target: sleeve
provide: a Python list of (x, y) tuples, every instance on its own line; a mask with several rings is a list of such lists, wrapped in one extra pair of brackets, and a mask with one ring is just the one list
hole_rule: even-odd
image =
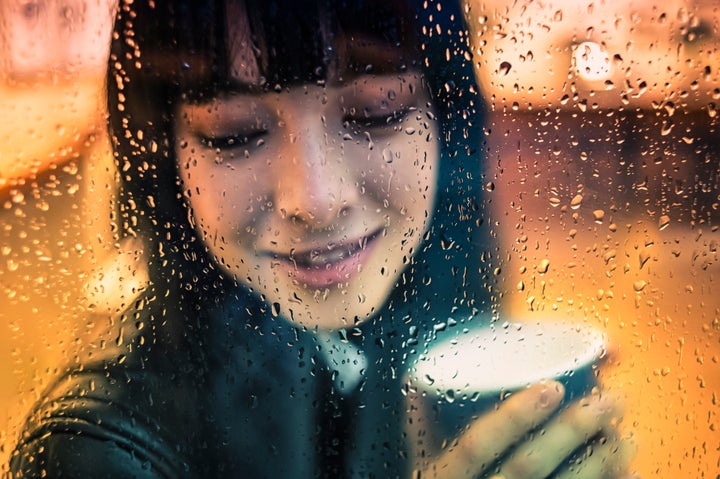
[[(140, 406), (142, 402), (136, 397), (128, 397), (121, 394), (129, 385), (109, 380), (108, 374), (87, 369), (79, 373), (68, 375), (41, 403), (28, 419), (23, 435), (10, 459), (10, 478), (131, 478), (150, 479), (188, 477), (190, 467), (181, 454), (179, 446), (171, 441), (172, 436), (154, 419), (154, 414)], [(95, 387), (87, 387), (91, 382)]]
[(16, 451), (11, 460), (11, 478), (88, 478), (109, 479), (122, 478), (155, 479), (167, 477), (143, 457), (122, 447), (116, 442), (80, 434), (64, 433), (52, 433), (25, 443)]

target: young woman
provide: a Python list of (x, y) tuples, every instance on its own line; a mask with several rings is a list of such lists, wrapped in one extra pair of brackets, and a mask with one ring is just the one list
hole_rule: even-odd
[[(226, 2), (128, 2), (122, 5), (110, 67), (109, 94), (119, 173), (124, 181), (122, 229), (144, 240), (152, 282), (142, 297), (116, 318), (113, 338), (88, 353), (45, 395), (13, 456), (12, 470), (17, 476), (164, 477), (409, 477), (415, 469), (425, 477), (470, 477), (500, 473), (513, 478), (576, 474), (586, 478), (619, 476), (627, 463), (626, 444), (618, 439), (614, 424), (620, 410), (614, 401), (599, 396), (583, 399), (554, 416), (564, 391), (552, 381), (520, 392), (483, 417), (446, 450), (417, 453), (416, 438), (409, 431), (402, 377), (416, 355), (439, 335), (453, 335), (488, 322), (491, 315), (492, 270), (488, 226), (482, 221), (478, 102), (457, 6), (396, 1), (233, 1)], [(595, 452), (585, 459), (574, 451), (592, 446)], [(529, 434), (542, 424), (543, 434)]]

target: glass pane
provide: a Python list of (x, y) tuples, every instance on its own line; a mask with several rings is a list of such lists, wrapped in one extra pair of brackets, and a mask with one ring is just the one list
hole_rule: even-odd
[(124, 477), (509, 477), (573, 475), (579, 477), (715, 477), (720, 459), (717, 449), (718, 331), (717, 267), (720, 188), (717, 125), (720, 9), (709, 1), (553, 2), (414, 0), (357, 1), (225, 0), (210, 1), (11, 0), (0, 3), (0, 276), (0, 472), (25, 477), (66, 475)]

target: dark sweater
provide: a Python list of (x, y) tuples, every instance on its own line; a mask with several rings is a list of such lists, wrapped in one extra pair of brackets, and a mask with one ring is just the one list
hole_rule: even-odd
[(397, 477), (406, 475), (406, 453), (402, 438), (404, 408), (397, 369), (385, 353), (387, 344), (374, 341), (368, 359), (373, 365), (363, 372), (362, 380), (349, 397), (339, 393), (332, 380), (334, 368), (320, 351), (326, 346), (314, 335), (273, 317), (254, 318), (251, 309), (229, 300), (191, 315), (177, 311), (169, 312), (149, 293), (118, 319), (112, 333), (79, 364), (70, 368), (46, 393), (30, 418), (22, 438), (11, 459), (12, 477), (153, 478), (199, 477), (296, 478), (323, 477)]

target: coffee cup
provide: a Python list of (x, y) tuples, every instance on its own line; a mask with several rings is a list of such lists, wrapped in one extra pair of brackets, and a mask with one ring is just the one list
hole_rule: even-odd
[(478, 417), (498, 404), (506, 395), (545, 380), (559, 381), (565, 388), (564, 403), (587, 394), (596, 383), (598, 363), (605, 355), (607, 341), (603, 333), (586, 325), (567, 322), (548, 321), (518, 322), (495, 323), (448, 337), (441, 338), (420, 355), (409, 370), (407, 378), (408, 417), (412, 434), (419, 435), (425, 453), (441, 448), (443, 444), (457, 436)]

